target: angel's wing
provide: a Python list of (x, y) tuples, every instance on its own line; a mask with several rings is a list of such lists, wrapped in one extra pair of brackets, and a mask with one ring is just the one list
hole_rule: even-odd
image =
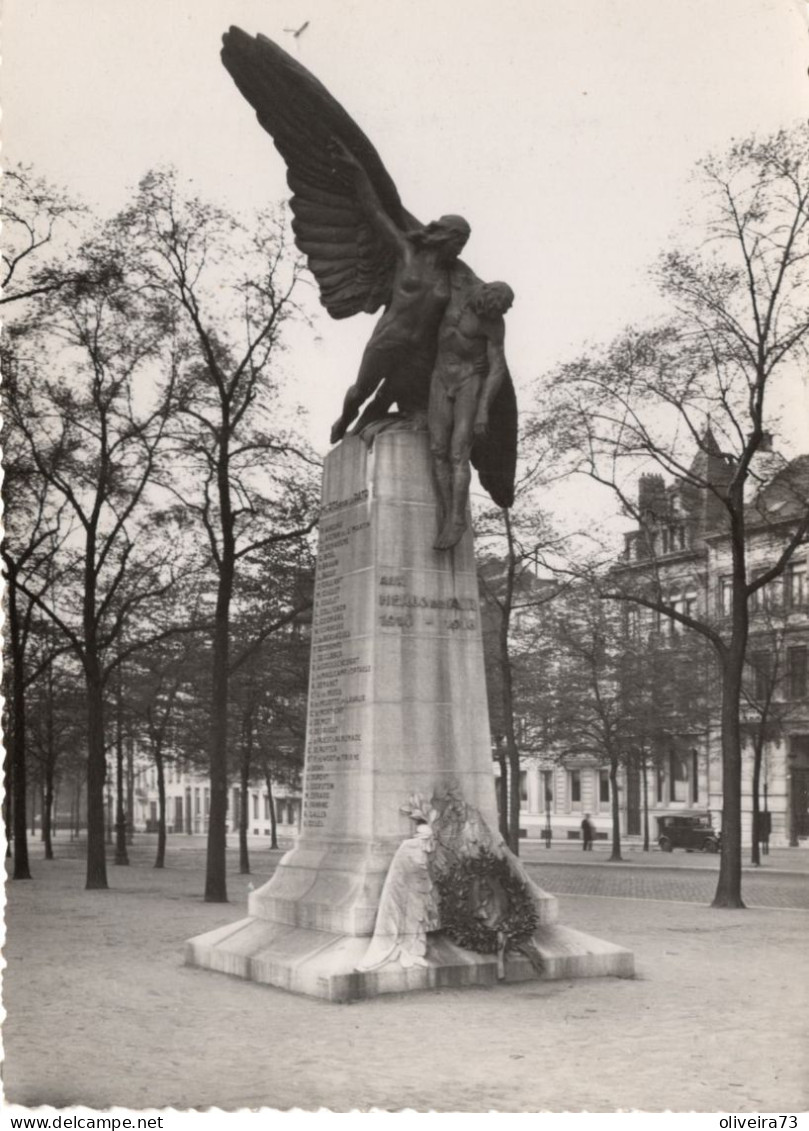
[(372, 144), (348, 114), (312, 74), (270, 39), (260, 35), (254, 38), (235, 26), (223, 37), (222, 61), (242, 94), (253, 107), (262, 126), (270, 134), (287, 167), (287, 181), (293, 193), (291, 201), (295, 239), (319, 285), (321, 301), (333, 318), (344, 318), (360, 312), (372, 313), (389, 301), (396, 254), (367, 223), (357, 198), (352, 176), (331, 159), (329, 143), (337, 137), (363, 166), (387, 215), (403, 231), (419, 225), (403, 208), (394, 184)]
[(488, 434), (484, 440), (476, 440), (471, 453), (471, 463), (477, 470), (482, 487), (487, 491), (497, 506), (508, 508), (513, 505), (517, 454), (517, 438), (518, 416), (515, 391), (511, 377), (508, 373), (490, 408)]

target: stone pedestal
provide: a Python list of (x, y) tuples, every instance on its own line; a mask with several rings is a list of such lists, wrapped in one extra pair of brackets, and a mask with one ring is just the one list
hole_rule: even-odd
[[(337, 1001), (384, 993), (443, 985), (489, 984), (496, 979), (495, 958), (463, 951), (439, 936), (431, 937), (428, 966), (404, 969), (395, 964), (373, 972), (356, 972), (373, 932), (382, 885), (395, 850), (412, 829), (401, 808), (416, 791), (426, 796), (456, 785), (468, 804), (478, 809), (493, 830), (497, 824), (474, 551), (470, 529), (454, 551), (437, 553), (432, 547), (437, 523), (426, 433), (390, 430), (379, 435), (371, 449), (358, 437), (347, 438), (327, 458), (324, 476), (315, 599), (301, 835), (268, 884), (249, 897), (248, 919), (189, 941), (186, 962)], [(632, 975), (632, 956), (619, 948), (556, 927), (556, 900), (547, 895), (542, 902), (538, 940), (546, 976), (565, 977), (610, 973)], [(528, 963), (510, 959), (509, 977), (530, 977)]]

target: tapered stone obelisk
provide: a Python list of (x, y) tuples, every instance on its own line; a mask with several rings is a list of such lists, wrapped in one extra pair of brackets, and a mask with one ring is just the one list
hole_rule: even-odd
[[(361, 438), (349, 437), (328, 455), (324, 475), (315, 597), (301, 833), (296, 845), (281, 861), (272, 880), (249, 897), (248, 918), (188, 942), (187, 962), (336, 1001), (440, 985), (490, 984), (496, 977), (495, 957), (462, 950), (439, 935), (429, 937), (428, 966), (404, 968), (395, 963), (374, 971), (357, 972), (373, 931), (382, 886), (394, 852), (413, 826), (401, 809), (415, 792), (428, 797), (453, 785), (495, 830), (497, 823), (476, 572), (471, 529), (452, 552), (435, 552), (436, 505), (425, 432), (392, 430), (379, 434), (370, 448)], [(632, 956), (624, 950), (555, 926), (557, 902), (549, 895), (542, 902), (538, 943), (548, 977), (632, 973)], [(511, 960), (511, 976), (530, 977), (528, 963)]]

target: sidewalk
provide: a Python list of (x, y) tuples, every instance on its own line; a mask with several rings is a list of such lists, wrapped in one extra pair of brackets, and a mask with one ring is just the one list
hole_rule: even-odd
[(804, 1111), (809, 1105), (806, 1058), (809, 1041), (809, 982), (806, 977), (806, 913), (787, 910), (718, 911), (699, 906), (636, 900), (559, 897), (562, 922), (634, 950), (638, 977), (498, 986), (488, 989), (396, 995), (342, 1006), (182, 966), (184, 940), (244, 916), (247, 890), (267, 880), (277, 853), (254, 851), (254, 876), (233, 875), (238, 855), (229, 850), (229, 905), (202, 903), (204, 847), (186, 842), (179, 852), (170, 839), (166, 870), (155, 871), (151, 842), (134, 844), (129, 868), (109, 866), (110, 891), (83, 891), (84, 863), (76, 856), (47, 863), (32, 853), (33, 882), (9, 883), (4, 997), (9, 1016), (4, 1030), (6, 1099), (12, 1104), (146, 1107), (295, 1108), (529, 1112), (577, 1110)]

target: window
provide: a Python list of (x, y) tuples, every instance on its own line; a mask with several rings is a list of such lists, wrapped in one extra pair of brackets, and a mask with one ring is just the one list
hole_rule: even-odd
[(806, 561), (794, 562), (788, 565), (785, 576), (785, 595), (787, 610), (802, 608), (807, 602), (807, 568)]
[(752, 658), (753, 680), (753, 695), (755, 699), (762, 701), (767, 699), (771, 695), (773, 667), (773, 654), (768, 650), (754, 651)]
[(658, 765), (656, 769), (656, 802), (659, 804), (664, 804), (666, 799), (665, 794), (665, 772), (662, 766)]
[(719, 616), (729, 616), (732, 611), (732, 578), (728, 577), (724, 577), (719, 580), (718, 607)]
[(526, 770), (520, 770), (519, 775), (519, 809), (528, 809), (528, 776)]
[[(750, 594), (749, 607), (752, 612), (769, 609), (773, 603), (773, 594), (771, 584), (768, 584)], [(765, 567), (752, 572), (752, 580), (756, 582), (766, 571)]]
[(689, 617), (695, 617), (697, 612), (697, 595), (695, 590), (689, 590), (684, 597), (684, 606), (682, 611)]
[(541, 778), (542, 776), (543, 794), (544, 804), (546, 809), (550, 809), (553, 801), (553, 771), (542, 771)]
[(670, 757), (671, 800), (678, 802), (688, 802), (689, 762), (689, 757), (684, 754), (672, 751)]
[(663, 529), (661, 535), (662, 553), (671, 553), (684, 548), (686, 543), (684, 525), (679, 524)]
[(606, 769), (601, 769), (599, 773), (599, 800), (601, 804), (609, 803), (610, 797), (610, 786), (609, 771)]
[(787, 675), (788, 693), (790, 699), (803, 699), (807, 697), (807, 673), (808, 669), (807, 660), (807, 646), (790, 647), (787, 652)]
[(626, 617), (626, 629), (627, 635), (631, 638), (638, 638), (640, 631), (640, 611), (637, 605), (626, 605), (625, 611)]
[[(669, 603), (674, 611), (681, 614), (685, 612), (685, 598), (680, 594), (672, 594), (669, 599)], [(669, 636), (675, 636), (682, 631), (683, 627), (680, 622), (672, 618), (668, 618), (667, 624)]]
[(572, 770), (568, 772), (569, 780), (569, 793), (572, 805), (581, 805), (581, 772), (578, 770)]
[(270, 800), (268, 794), (264, 794), (264, 819), (266, 820), (270, 819)]
[(253, 804), (253, 818), (258, 820), (259, 812), (259, 803), (258, 794), (254, 793), (252, 796)]

